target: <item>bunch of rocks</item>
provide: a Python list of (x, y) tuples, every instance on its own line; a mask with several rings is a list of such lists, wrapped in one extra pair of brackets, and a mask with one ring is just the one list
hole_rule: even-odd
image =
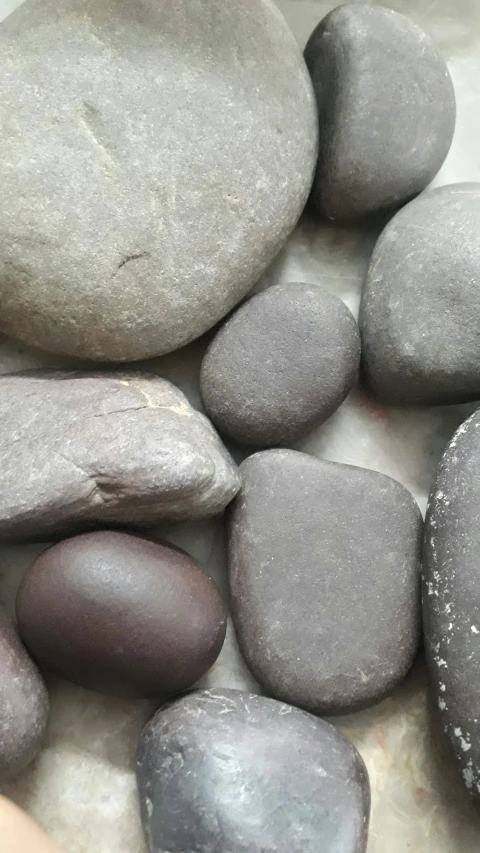
[[(0, 169), (6, 214), (0, 224), (0, 329), (28, 344), (97, 361), (132, 361), (174, 350), (211, 328), (249, 292), (294, 227), (311, 192), (311, 206), (329, 219), (352, 219), (398, 209), (376, 244), (366, 281), (358, 327), (348, 307), (317, 283), (282, 283), (254, 296), (228, 317), (210, 342), (201, 366), (200, 391), (208, 418), (194, 409), (176, 387), (147, 370), (38, 371), (0, 377), (0, 537), (5, 541), (60, 539), (37, 558), (21, 582), (16, 603), (17, 631), (7, 615), (0, 617), (0, 776), (4, 779), (24, 769), (41, 747), (49, 711), (41, 669), (101, 692), (167, 701), (142, 733), (137, 765), (142, 816), (149, 850), (315, 853), (365, 853), (370, 799), (367, 771), (357, 751), (319, 715), (346, 714), (380, 701), (405, 677), (417, 652), (421, 631), (422, 518), (413, 497), (401, 484), (377, 472), (317, 459), (286, 446), (331, 416), (349, 394), (360, 372), (376, 394), (393, 403), (452, 403), (480, 397), (480, 315), (475, 309), (480, 278), (480, 187), (464, 184), (418, 195), (434, 177), (449, 150), (455, 123), (455, 98), (446, 65), (426, 35), (403, 16), (384, 8), (350, 3), (329, 13), (310, 37), (303, 60), (284, 21), (267, 0), (202, 0), (192, 6), (161, 0), (56, 2), (29, 0), (0, 29), (3, 62), (0, 71)], [(480, 421), (477, 415), (458, 432), (447, 452), (432, 493), (425, 542), (425, 635), (439, 711), (468, 789), (479, 793), (480, 590), (475, 506), (480, 498)], [(253, 675), (270, 698), (222, 689), (187, 693), (218, 659), (226, 633), (227, 608), (209, 575), (186, 553), (145, 533), (163, 520), (201, 519), (227, 509), (226, 522), (232, 615), (241, 650)], [(237, 468), (220, 435), (257, 451)]]

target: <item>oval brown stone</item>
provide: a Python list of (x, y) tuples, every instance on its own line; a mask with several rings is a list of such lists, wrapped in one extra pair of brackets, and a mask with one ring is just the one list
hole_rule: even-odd
[(185, 553), (178, 549), (120, 532), (100, 531), (67, 539), (48, 549), (37, 558), (21, 584), (17, 599), (17, 615), (22, 638), (39, 663), (68, 679), (96, 691), (123, 696), (150, 697), (170, 695), (189, 687), (209, 669), (221, 651), (226, 629), (226, 610), (217, 588), (204, 571)]
[(39, 672), (20, 641), (12, 622), (5, 612), (0, 610), (0, 780), (8, 779), (18, 774), (33, 760), (41, 746), (47, 723), (49, 706), (47, 689)]

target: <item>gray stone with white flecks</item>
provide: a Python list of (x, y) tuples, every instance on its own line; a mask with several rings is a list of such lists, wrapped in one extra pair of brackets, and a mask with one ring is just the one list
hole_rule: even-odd
[(478, 509), (480, 502), (480, 412), (477, 412), (458, 429), (445, 452), (431, 491), (426, 520), (423, 569), (424, 573), (424, 622), (425, 644), (434, 695), (434, 705), (439, 722), (465, 787), (471, 795), (480, 801), (480, 530), (478, 522)]

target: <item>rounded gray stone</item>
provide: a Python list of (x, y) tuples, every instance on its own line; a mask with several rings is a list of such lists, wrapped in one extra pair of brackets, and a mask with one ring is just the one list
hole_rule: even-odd
[(27, 0), (0, 28), (0, 177), (3, 213), (0, 219), (0, 329), (9, 335), (47, 350), (107, 361), (143, 359), (175, 349), (205, 332), (232, 308), (258, 280), (295, 225), (309, 193), (317, 155), (317, 119), (311, 81), (295, 39), (272, 0), (173, 2), (169, 0), (64, 0)]
[(312, 77), (320, 119), (320, 144), (319, 159), (312, 195), (313, 204), (328, 219), (349, 220), (399, 206), (423, 190), (433, 178), (445, 159), (453, 138), (456, 110), (453, 86), (446, 64), (429, 37), (414, 23), (391, 9), (364, 3), (351, 3), (337, 7), (323, 19), (312, 34), (305, 50), (305, 58)]
[(20, 773), (35, 757), (43, 743), (48, 719), (49, 705), (47, 689), (37, 668), (19, 639), (11, 619), (0, 608), (0, 781), (12, 778)]
[(379, 701), (403, 679), (414, 660), (420, 635), (420, 561), (422, 521), (419, 509), (410, 493), (399, 483), (377, 472), (322, 460), (291, 450), (268, 450), (252, 455), (240, 467), (244, 486), (228, 512), (228, 556), (233, 620), (241, 650), (253, 675), (272, 696), (319, 714), (349, 713)]
[(0, 450), (2, 487), (0, 491), (0, 540), (43, 540), (99, 526), (122, 525), (142, 528), (156, 525), (161, 519), (182, 520), (206, 517), (221, 513), (240, 488), (239, 472), (207, 418), (192, 408), (183, 394), (171, 383), (151, 373), (123, 372), (68, 372), (43, 370), (0, 376)]
[(360, 358), (360, 337), (354, 317), (342, 301), (321, 287), (304, 283), (279, 284), (255, 296), (237, 310), (218, 332), (206, 353), (201, 369), (201, 392), (206, 410), (220, 431), (247, 445), (266, 446), (288, 443), (329, 417), (344, 400), (356, 380)]
[(480, 399), (480, 200), (480, 183), (448, 185), (425, 193), (398, 212), (383, 231), (374, 249), (364, 288), (359, 320), (362, 339), (363, 370), (366, 383), (382, 400), (395, 404), (453, 404)]
[(168, 851), (190, 851), (198, 853), (359, 853), (366, 851), (370, 798), (368, 775), (362, 760), (352, 745), (330, 725), (298, 709), (250, 693), (221, 689), (191, 693), (159, 711), (143, 731), (138, 752), (137, 773), (142, 817), (149, 853), (164, 853)]
[(431, 491), (426, 520), (423, 567), (424, 581), (423, 593), (425, 648), (431, 677), (435, 708), (440, 727), (464, 786), (471, 795), (480, 800), (480, 562), (480, 529), (478, 521), (478, 508), (480, 504), (480, 411), (476, 411), (457, 431), (446, 450)]

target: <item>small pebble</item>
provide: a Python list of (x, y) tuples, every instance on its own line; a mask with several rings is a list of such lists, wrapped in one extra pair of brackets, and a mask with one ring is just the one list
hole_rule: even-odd
[(420, 404), (437, 405), (467, 402), (480, 398), (480, 183), (450, 185), (424, 193), (396, 214), (381, 234), (373, 253), (364, 289), (360, 314), (365, 381), (383, 401), (395, 404)]
[(316, 94), (320, 126), (320, 144), (319, 159), (312, 195), (313, 205), (328, 219), (350, 220), (400, 206), (424, 189), (437, 173), (447, 154), (453, 138), (456, 110), (453, 86), (446, 64), (431, 40), (416, 24), (391, 9), (364, 3), (347, 3), (331, 11), (314, 30), (306, 47), (305, 56)]
[(370, 801), (368, 775), (362, 759), (352, 745), (330, 725), (296, 708), (254, 694), (224, 689), (193, 692), (159, 711), (143, 731), (138, 752), (137, 773), (142, 817), (149, 853), (168, 851), (193, 851), (199, 853), (359, 853), (366, 851)]
[(0, 782), (15, 776), (25, 769), (35, 757), (43, 744), (48, 719), (49, 705), (47, 689), (37, 668), (19, 639), (13, 623), (3, 610), (0, 610)]
[(328, 418), (344, 400), (357, 378), (360, 355), (360, 340), (357, 325), (351, 313), (341, 300), (320, 286), (303, 283), (293, 283), (274, 286), (255, 296), (237, 310), (216, 335), (204, 358), (201, 374), (201, 391), (206, 410), (220, 431), (242, 443), (259, 447), (288, 443)]
[(382, 699), (404, 678), (416, 654), (420, 632), (420, 561), (422, 522), (420, 511), (410, 493), (398, 482), (374, 471), (325, 461), (291, 450), (268, 450), (250, 456), (241, 466), (243, 488), (229, 510), (228, 555), (233, 618), (240, 648), (253, 675), (272, 696), (318, 714), (341, 714), (364, 708)]
[(424, 581), (423, 595), (425, 647), (433, 688), (433, 703), (439, 723), (439, 730), (445, 738), (464, 785), (471, 795), (480, 800), (480, 529), (478, 517), (480, 502), (480, 411), (478, 411), (458, 429), (445, 452), (430, 494), (426, 520), (423, 563)]
[(22, 638), (34, 657), (41, 665), (72, 681), (98, 692), (131, 697), (162, 697), (188, 688), (212, 666), (222, 648), (226, 629), (226, 608), (215, 585), (206, 574), (188, 555), (176, 548), (120, 532), (100, 531), (67, 539), (46, 550), (34, 562), (22, 581), (17, 598), (17, 618)]

